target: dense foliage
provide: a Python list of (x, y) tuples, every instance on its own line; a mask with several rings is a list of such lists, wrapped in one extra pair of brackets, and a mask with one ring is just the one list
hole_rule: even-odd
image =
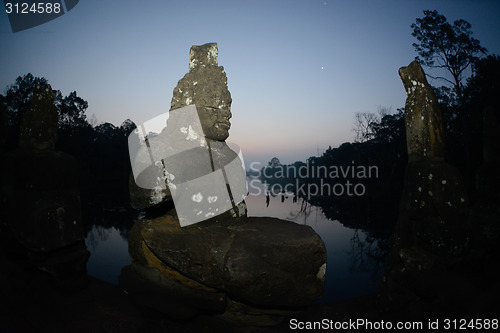
[[(131, 169), (129, 158), (127, 140), (128, 136), (136, 127), (134, 123), (127, 118), (119, 128), (109, 123), (92, 126), (89, 122), (85, 113), (89, 104), (74, 91), (64, 97), (61, 92), (57, 90), (53, 104), (57, 107), (59, 117), (56, 150), (65, 152), (75, 157), (78, 161), (79, 169), (82, 207), (86, 222), (90, 225), (96, 213), (100, 213), (105, 209), (120, 207), (129, 207), (128, 184), (128, 179)], [(36, 86), (45, 86), (49, 84), (48, 79), (36, 77), (29, 73), (16, 79), (15, 83), (9, 87), (4, 95), (0, 95), (0, 107), (7, 124), (6, 149), (15, 149), (17, 146), (21, 121), (31, 104), (34, 90)]]

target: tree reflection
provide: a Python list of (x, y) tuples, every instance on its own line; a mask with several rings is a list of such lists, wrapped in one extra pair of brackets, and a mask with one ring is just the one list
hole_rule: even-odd
[(105, 242), (109, 237), (111, 233), (111, 229), (109, 228), (104, 227), (100, 225), (93, 225), (92, 227), (87, 234), (85, 240), (86, 246), (89, 251), (93, 251), (99, 244)]
[(385, 237), (377, 238), (373, 237), (368, 233), (355, 229), (350, 241), (351, 241), (351, 249), (347, 253), (351, 259), (350, 271), (356, 271), (371, 272), (373, 277), (380, 276), (383, 272), (383, 267), (384, 259), (389, 249), (388, 244), (389, 238)]

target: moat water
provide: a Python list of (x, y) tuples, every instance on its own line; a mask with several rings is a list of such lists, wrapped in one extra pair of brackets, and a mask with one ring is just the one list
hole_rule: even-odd
[[(321, 207), (312, 205), (301, 199), (293, 201), (293, 194), (286, 194), (284, 199), (281, 194), (270, 196), (269, 205), (266, 205), (266, 196), (261, 183), (257, 186), (250, 187), (251, 194), (246, 198), (249, 216), (270, 216), (310, 226), (319, 234), (325, 244), (327, 251), (327, 267), (324, 297), (319, 302), (326, 302), (355, 297), (375, 292), (378, 287), (383, 271), (382, 262), (377, 254), (377, 240), (369, 237), (367, 232), (346, 227), (339, 221), (326, 218)], [(128, 228), (112, 226), (108, 223), (99, 223), (92, 226), (86, 237), (86, 245), (91, 254), (87, 266), (90, 275), (114, 284), (118, 284), (118, 277), (122, 268), (131, 263), (128, 251)], [(105, 219), (130, 219), (129, 215), (118, 209), (108, 211)], [(119, 225), (119, 223), (110, 224)]]

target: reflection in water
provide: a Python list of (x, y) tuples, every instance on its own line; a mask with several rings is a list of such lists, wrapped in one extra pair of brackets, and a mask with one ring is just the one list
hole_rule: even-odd
[(123, 238), (119, 230), (115, 227), (106, 228), (99, 225), (93, 225), (91, 230), (89, 231), (85, 240), (87, 248), (91, 253), (87, 266), (88, 274), (103, 280), (117, 285), (119, 273), (123, 267), (131, 263), (128, 251), (128, 244), (127, 240)]
[[(382, 275), (383, 247), (378, 239), (372, 237), (366, 232), (360, 229), (349, 229), (336, 220), (331, 220), (326, 217), (321, 207), (313, 205), (303, 199), (293, 200), (294, 194), (289, 193), (267, 196), (264, 186), (259, 181), (260, 191), (255, 191), (256, 187), (255, 181), (251, 189), (252, 193), (246, 198), (249, 216), (266, 216), (279, 218), (310, 226), (318, 233), (324, 242), (327, 250), (327, 269), (325, 289), (325, 294), (321, 302), (350, 298), (376, 292)], [(103, 226), (94, 223), (86, 238), (87, 249), (92, 253), (87, 265), (89, 274), (114, 284), (118, 284), (118, 277), (122, 268), (130, 263), (130, 258), (128, 254), (127, 236), (132, 223), (137, 217), (135, 216), (118, 228), (101, 219)], [(123, 221), (123, 215), (116, 214), (116, 221)]]
[(374, 277), (383, 275), (383, 265), (386, 252), (387, 244), (380, 244), (380, 243), (388, 240), (382, 239), (375, 239), (368, 234), (357, 229), (356, 229), (351, 239), (351, 249), (347, 252), (351, 259), (353, 270), (360, 270), (371, 273)]
[(272, 196), (268, 206), (267, 205), (266, 190), (263, 184), (254, 183), (250, 188), (252, 193), (246, 198), (249, 216), (270, 216), (310, 226), (319, 234), (325, 244), (327, 251), (327, 270), (325, 288), (325, 295), (320, 302), (324, 302), (355, 297), (375, 292), (382, 276), (383, 252), (380, 248), (377, 239), (369, 236), (366, 232), (359, 229), (354, 230), (346, 227), (336, 220), (331, 220), (326, 217), (321, 207), (313, 205), (302, 199), (293, 200), (293, 193), (287, 193), (283, 202), (280, 195)]

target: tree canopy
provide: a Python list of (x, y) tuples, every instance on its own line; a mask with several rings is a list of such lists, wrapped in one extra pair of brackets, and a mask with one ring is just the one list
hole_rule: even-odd
[[(126, 119), (119, 128), (109, 123), (97, 124), (96, 117), (90, 119), (95, 126), (90, 125), (86, 115), (88, 103), (74, 91), (65, 96), (59, 90), (55, 90), (43, 108), (51, 107), (57, 110), (56, 116), (58, 121), (56, 149), (74, 156), (79, 161), (82, 204), (88, 208), (95, 204), (102, 205), (127, 205), (129, 201), (128, 192), (128, 179), (131, 169), (128, 151), (128, 136), (136, 127), (132, 120)], [(5, 95), (0, 94), (0, 114), (2, 122), (8, 128), (0, 128), (0, 144), (6, 146), (7, 150), (14, 149), (18, 146), (20, 128), (28, 111), (35, 102), (33, 98), (35, 90), (49, 86), (48, 80), (29, 73), (23, 76), (19, 76), (13, 84), (7, 88)], [(30, 130), (35, 125), (29, 124)], [(7, 131), (8, 138), (4, 139)]]
[[(2, 109), (6, 110), (7, 123), (9, 128), (9, 145), (15, 146), (17, 144), (20, 126), (23, 118), (32, 104), (33, 94), (37, 87), (43, 87), (49, 85), (48, 80), (42, 77), (35, 77), (33, 74), (29, 73), (23, 76), (19, 76), (14, 83), (6, 91), (5, 95), (0, 95), (0, 104)], [(58, 119), (59, 135), (64, 138), (74, 132), (89, 127), (85, 113), (89, 103), (77, 95), (76, 91), (71, 92), (69, 95), (65, 96), (57, 89), (53, 102), (58, 112)]]
[(472, 37), (471, 24), (462, 19), (454, 21), (452, 25), (447, 21), (446, 17), (440, 14), (435, 10), (424, 10), (424, 18), (416, 18), (416, 22), (410, 26), (413, 29), (412, 36), (418, 40), (418, 43), (412, 43), (418, 55), (415, 59), (422, 64), (432, 68), (442, 69), (451, 75), (451, 80), (444, 76), (436, 76), (432, 78), (442, 79), (452, 85), (458, 102), (463, 104), (463, 83), (465, 71), (473, 65), (480, 55), (486, 54), (487, 50), (481, 46), (479, 40)]

